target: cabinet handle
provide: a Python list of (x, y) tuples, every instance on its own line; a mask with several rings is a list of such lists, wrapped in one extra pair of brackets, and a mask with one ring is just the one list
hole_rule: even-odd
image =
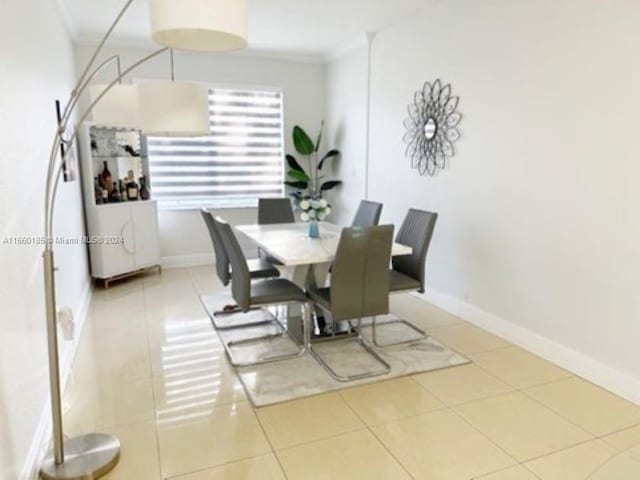
[(125, 251), (130, 254), (134, 256), (135, 252), (127, 248), (125, 239), (124, 234), (124, 232), (128, 225), (132, 223), (132, 221), (130, 220), (124, 224), (121, 230), (120, 235), (123, 240), (122, 246)]

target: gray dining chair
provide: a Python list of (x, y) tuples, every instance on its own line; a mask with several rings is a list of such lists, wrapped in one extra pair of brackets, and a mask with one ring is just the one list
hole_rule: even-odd
[[(438, 214), (431, 212), (414, 209), (410, 209), (407, 214), (396, 237), (396, 242), (412, 247), (412, 254), (392, 257), (392, 267), (389, 278), (391, 293), (400, 293), (414, 291), (425, 293), (425, 280), (426, 258), (430, 243), (434, 232)], [(416, 325), (404, 319), (397, 319), (378, 324), (375, 317), (372, 323), (372, 339), (375, 346), (383, 347), (409, 343), (426, 338), (428, 334)], [(403, 324), (417, 334), (407, 339), (383, 344), (378, 337), (378, 328), (393, 324)]]
[(233, 274), (231, 278), (231, 289), (232, 295), (240, 310), (245, 313), (255, 307), (265, 308), (264, 307), (301, 304), (303, 312), (302, 326), (303, 332), (303, 340), (300, 348), (296, 353), (279, 354), (249, 362), (239, 362), (234, 359), (231, 347), (267, 341), (286, 334), (286, 332), (271, 334), (235, 341), (223, 342), (227, 354), (232, 365), (238, 367), (243, 367), (264, 364), (301, 356), (306, 353), (309, 341), (309, 330), (311, 307), (308, 297), (302, 289), (289, 280), (280, 278), (262, 280), (258, 282), (252, 282), (246, 258), (230, 225), (219, 218), (215, 218), (214, 221), (230, 261)]
[(362, 200), (359, 205), (358, 209), (353, 219), (352, 226), (359, 226), (363, 227), (368, 226), (374, 226), (378, 225), (383, 206), (381, 203), (374, 202), (366, 200)]
[(294, 223), (295, 219), (291, 200), (287, 198), (260, 198), (258, 202), (258, 224), (262, 225), (269, 224)]
[[(338, 245), (333, 267), (330, 287), (318, 288), (312, 285), (308, 286), (311, 299), (321, 308), (330, 314), (332, 321), (356, 321), (357, 342), (383, 367), (377, 370), (353, 375), (340, 375), (320, 356), (310, 342), (309, 351), (334, 379), (341, 381), (350, 381), (389, 373), (390, 365), (372, 349), (364, 340), (360, 332), (362, 319), (366, 317), (375, 317), (389, 313), (389, 266), (393, 237), (393, 224), (384, 226), (354, 227), (343, 229)], [(333, 341), (350, 341), (336, 336)]]
[[(213, 215), (207, 209), (203, 208), (201, 214), (209, 233), (213, 247), (215, 256), (216, 273), (223, 286), (228, 286), (232, 276), (230, 261), (217, 228)], [(240, 312), (238, 305), (227, 305), (221, 310), (212, 312), (211, 317), (212, 322), (215, 328), (220, 330), (231, 329), (253, 326), (278, 322), (274, 320), (263, 320), (251, 322), (239, 323), (232, 322), (228, 325), (222, 325), (216, 322), (216, 317), (235, 314)], [(281, 272), (265, 259), (259, 258), (257, 259), (251, 259), (247, 261), (250, 278), (257, 279), (279, 277)]]
[[(295, 223), (295, 217), (291, 200), (287, 198), (260, 198), (258, 201), (258, 224), (263, 225), (289, 223)], [(265, 258), (271, 263), (276, 264), (281, 264), (276, 259), (268, 255), (265, 251), (258, 247), (258, 257)]]

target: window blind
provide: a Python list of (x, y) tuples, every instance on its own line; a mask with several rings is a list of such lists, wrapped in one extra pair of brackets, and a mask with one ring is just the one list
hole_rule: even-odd
[(194, 138), (171, 138), (149, 137), (148, 148), (152, 194), (162, 208), (240, 207), (257, 205), (257, 199), (261, 197), (280, 197), (284, 195), (283, 98), (282, 92), (276, 91), (223, 88), (210, 88), (209, 93), (209, 104), (211, 136)]

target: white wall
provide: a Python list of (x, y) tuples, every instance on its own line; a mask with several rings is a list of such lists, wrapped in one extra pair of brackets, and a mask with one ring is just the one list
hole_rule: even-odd
[(333, 169), (335, 178), (343, 181), (343, 185), (332, 193), (335, 204), (333, 221), (346, 225), (350, 225), (360, 200), (365, 199), (366, 156), (368, 46), (350, 51), (329, 63), (326, 70), (327, 134), (328, 146), (341, 150), (341, 157), (334, 161)]
[[(175, 67), (177, 79), (200, 81), (224, 84), (281, 87), (284, 92), (284, 107), (285, 135), (287, 152), (294, 151), (290, 135), (294, 125), (300, 125), (311, 133), (317, 131), (325, 114), (325, 83), (324, 66), (320, 64), (249, 56), (244, 54), (200, 54), (176, 52)], [(207, 236), (206, 229), (197, 211), (162, 211), (160, 215), (161, 254), (169, 264), (182, 261), (198, 261), (211, 255), (211, 244)], [(164, 54), (141, 66), (132, 76), (136, 78), (168, 78), (170, 72), (168, 54)], [(226, 218), (232, 223), (255, 222), (257, 218), (256, 209), (229, 209), (213, 212)], [(124, 69), (149, 52), (130, 48), (106, 49), (101, 58), (106, 58), (117, 53), (121, 55)], [(76, 45), (76, 57), (78, 66), (83, 65), (88, 59), (93, 47), (84, 45)], [(109, 73), (97, 77), (96, 82), (107, 80)]]
[[(45, 169), (56, 123), (55, 118), (54, 99), (62, 99), (69, 94), (75, 76), (72, 46), (54, 2), (49, 0), (0, 1), (0, 153), (0, 305), (2, 309), (0, 318), (0, 479), (17, 479), (25, 462), (48, 397), (47, 347), (40, 246), (15, 246), (4, 243), (9, 237), (42, 237)], [(72, 306), (78, 315), (89, 288), (85, 247), (55, 247), (57, 263), (60, 270), (57, 274), (57, 296), (59, 305)], [(55, 235), (77, 238), (84, 233), (79, 186), (77, 182), (61, 185), (58, 196)], [(71, 343), (61, 340), (61, 359), (63, 363), (68, 359)]]
[[(383, 221), (400, 222), (409, 206), (441, 213), (428, 260), (428, 288), (507, 321), (516, 329), (543, 337), (544, 341), (611, 374), (609, 386), (640, 402), (640, 296), (637, 291), (640, 268), (640, 188), (640, 145), (637, 141), (640, 74), (640, 4), (636, 1), (561, 0), (523, 2), (454, 0), (430, 3), (428, 11), (378, 33), (373, 45), (370, 197), (384, 201)], [(458, 150), (448, 169), (434, 178), (420, 177), (404, 156), (403, 127), (407, 105), (424, 81), (439, 78), (451, 82), (464, 116)], [(329, 77), (328, 93), (357, 76), (349, 68), (336, 63), (328, 69), (345, 73)], [(337, 118), (335, 103), (330, 102), (329, 118)], [(591, 377), (606, 384), (608, 380), (594, 373)]]

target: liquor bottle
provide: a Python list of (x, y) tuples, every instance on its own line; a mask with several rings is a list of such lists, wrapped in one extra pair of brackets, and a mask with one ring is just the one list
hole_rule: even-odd
[(112, 180), (110, 179), (112, 178), (111, 173), (108, 168), (108, 166), (107, 161), (103, 161), (103, 169), (101, 173), (100, 174), (100, 182), (103, 188), (107, 188), (107, 183)]
[(102, 203), (108, 203), (108, 196), (109, 196), (108, 192), (106, 188), (102, 188)]
[(135, 181), (131, 181), (127, 183), (127, 194), (128, 200), (130, 200), (134, 201), (139, 199), (139, 188), (136, 182)]
[(108, 198), (110, 203), (116, 203), (120, 202), (120, 194), (119, 192), (117, 183), (113, 182), (113, 187), (110, 193)]
[(101, 186), (100, 185), (99, 178), (97, 175), (94, 179), (94, 196), (96, 205), (102, 204), (103, 202), (103, 190)]
[(123, 202), (128, 200), (127, 188), (125, 187), (125, 183), (120, 178), (119, 182), (119, 186), (121, 199)]
[(150, 198), (150, 193), (148, 187), (147, 188), (146, 176), (143, 175), (139, 180), (140, 182), (140, 188), (139, 195), (141, 200), (149, 200)]

